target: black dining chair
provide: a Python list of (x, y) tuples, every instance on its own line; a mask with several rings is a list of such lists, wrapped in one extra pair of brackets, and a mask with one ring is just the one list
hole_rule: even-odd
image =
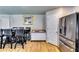
[(27, 40), (30, 41), (31, 39), (31, 35), (29, 30), (28, 29), (27, 36)]
[(17, 44), (21, 44), (23, 49), (24, 47), (24, 37), (23, 39), (24, 35), (24, 29), (17, 29), (15, 30), (16, 34), (15, 33), (16, 40), (15, 47), (14, 47), (15, 49)]
[(0, 29), (0, 48), (2, 48), (2, 29)]
[(26, 45), (26, 42), (31, 40), (31, 36), (30, 31), (31, 33), (31, 28), (30, 27), (26, 27), (24, 30), (24, 41)]
[(31, 33), (31, 28), (29, 27), (26, 28), (27, 34), (27, 40), (30, 41), (31, 40), (31, 36), (30, 31)]
[(24, 39), (25, 45), (27, 41), (27, 30), (24, 30), (24, 37), (23, 37)]
[(13, 28), (11, 33), (12, 33), (11, 39), (12, 37), (12, 42), (15, 43), (16, 39), (15, 34), (16, 34), (14, 29)]
[(3, 48), (5, 48), (5, 45), (10, 43), (11, 45), (11, 50), (12, 48), (12, 41), (11, 37), (12, 33), (11, 34), (11, 29), (2, 29), (2, 33), (3, 37), (2, 36), (3, 42)]

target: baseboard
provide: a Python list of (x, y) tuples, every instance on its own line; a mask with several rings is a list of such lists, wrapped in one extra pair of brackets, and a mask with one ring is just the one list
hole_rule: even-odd
[(46, 40), (31, 40), (31, 42), (46, 42)]
[(57, 45), (47, 42), (48, 43), (54, 46), (59, 47)]

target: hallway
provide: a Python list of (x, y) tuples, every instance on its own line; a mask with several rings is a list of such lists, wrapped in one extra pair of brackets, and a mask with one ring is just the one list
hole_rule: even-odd
[(31, 41), (27, 42), (27, 44), (23, 45), (26, 47), (23, 49), (22, 50), (21, 45), (17, 45), (16, 49), (12, 48), (14, 49), (10, 49), (10, 44), (6, 45), (7, 46), (3, 49), (0, 49), (0, 52), (59, 52), (59, 49), (55, 46), (51, 44), (44, 42), (29, 42)]

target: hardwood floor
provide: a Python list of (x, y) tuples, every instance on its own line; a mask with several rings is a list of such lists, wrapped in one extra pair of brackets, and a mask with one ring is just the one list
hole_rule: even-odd
[(0, 52), (60, 52), (58, 48), (55, 46), (51, 44), (44, 42), (29, 42), (31, 41), (27, 42), (28, 43), (24, 45), (24, 49), (22, 49), (21, 45), (17, 45), (16, 49), (12, 48), (14, 49), (10, 49), (10, 44), (6, 45), (6, 46), (4, 49), (0, 49)]

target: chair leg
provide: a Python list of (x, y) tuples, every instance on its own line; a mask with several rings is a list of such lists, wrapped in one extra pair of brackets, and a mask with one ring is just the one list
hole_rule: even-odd
[(26, 40), (24, 38), (24, 42), (26, 45)]
[(11, 41), (11, 50), (12, 48), (13, 43)]
[(5, 48), (6, 42), (3, 44), (3, 50)]
[(1, 36), (1, 39), (0, 48), (2, 48), (3, 40)]
[(14, 49), (16, 48), (17, 43), (16, 41)]
[(24, 49), (24, 45), (25, 44), (21, 43), (23, 49)]

